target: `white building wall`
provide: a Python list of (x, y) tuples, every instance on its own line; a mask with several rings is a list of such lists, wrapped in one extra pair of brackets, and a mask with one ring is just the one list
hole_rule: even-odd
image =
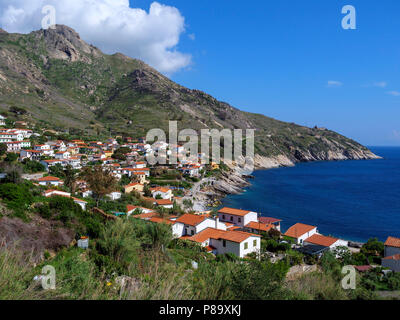
[(184, 235), (184, 224), (177, 222), (172, 227), (172, 232), (174, 237), (178, 238)]
[(304, 240), (305, 240), (313, 235), (317, 233), (317, 228), (315, 228), (310, 231), (304, 234), (300, 237), (297, 240), (297, 244), (302, 244)]

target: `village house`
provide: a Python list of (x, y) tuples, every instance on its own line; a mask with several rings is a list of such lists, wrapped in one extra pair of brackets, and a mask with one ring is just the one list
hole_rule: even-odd
[(22, 160), (26, 158), (30, 159), (31, 160), (39, 161), (44, 154), (43, 151), (29, 150), (21, 150), (20, 153), (20, 159)]
[(232, 223), (243, 228), (243, 227), (251, 222), (258, 222), (258, 215), (256, 212), (244, 210), (230, 208), (224, 207), (218, 211), (218, 216), (221, 221), (226, 222)]
[(126, 212), (128, 216), (135, 212), (136, 210), (141, 213), (149, 213), (154, 212), (154, 210), (142, 207), (130, 205), (127, 205), (126, 210)]
[(54, 156), (55, 156), (55, 159), (61, 160), (65, 159), (69, 159), (71, 157), (71, 153), (67, 151), (59, 151), (57, 152), (56, 152)]
[(130, 193), (134, 191), (142, 193), (144, 189), (144, 184), (142, 184), (138, 182), (134, 182), (129, 184), (124, 187), (124, 192), (126, 193)]
[(201, 245), (207, 248), (209, 252), (216, 254), (222, 254), (231, 253), (236, 255), (241, 258), (243, 258), (251, 253), (260, 253), (261, 236), (240, 231), (228, 231), (212, 228), (207, 228), (202, 231), (186, 239), (202, 244)]
[(296, 223), (296, 224), (292, 226), (283, 235), (292, 238), (295, 242), (297, 244), (303, 244), (304, 240), (305, 240), (311, 237), (312, 235), (317, 233), (317, 227), (304, 224), (300, 223)]
[(5, 126), (6, 124), (5, 120), (7, 120), (5, 119), (7, 118), (2, 115), (0, 115), (0, 126)]
[(85, 211), (86, 209), (87, 202), (83, 200), (73, 197), (72, 197), (70, 193), (57, 190), (47, 190), (42, 194), (46, 197), (56, 196), (60, 196), (70, 198), (77, 204)]
[(173, 202), (171, 200), (167, 199), (155, 199), (154, 201), (154, 205), (155, 204), (158, 206), (162, 207), (166, 209), (172, 209), (173, 207)]
[(61, 186), (63, 183), (64, 182), (60, 179), (56, 177), (51, 176), (47, 176), (45, 177), (44, 177), (37, 179), (38, 184), (44, 186)]
[(400, 254), (400, 238), (397, 238), (389, 236), (384, 244), (384, 256), (387, 257), (392, 256), (398, 254)]
[(259, 222), (252, 221), (245, 225), (243, 229), (243, 230), (247, 232), (259, 234), (261, 232), (267, 232), (274, 228), (272, 224), (267, 225), (263, 223)]
[(331, 250), (339, 246), (343, 246), (347, 247), (348, 245), (348, 241), (345, 241), (337, 238), (326, 236), (319, 234), (316, 233), (311, 236), (303, 241), (304, 246), (308, 245), (312, 245), (326, 247), (330, 249)]
[(170, 199), (173, 197), (172, 190), (168, 188), (164, 187), (154, 187), (156, 188), (151, 188), (150, 191), (152, 194), (153, 198), (161, 197), (163, 199)]
[(178, 230), (174, 230), (174, 235), (179, 237), (186, 236), (192, 236), (198, 233), (207, 228), (212, 228), (226, 230), (225, 224), (219, 222), (219, 218), (213, 219), (206, 215), (185, 214), (175, 220), (177, 224), (182, 224), (179, 226), (174, 227)]
[(279, 231), (281, 231), (281, 226), (280, 224), (282, 220), (276, 218), (270, 217), (259, 217), (259, 222), (264, 223), (262, 224), (268, 225), (272, 224), (275, 229)]
[(122, 193), (118, 191), (113, 191), (115, 192), (112, 192), (108, 194), (107, 193), (107, 198), (108, 196), (111, 200), (115, 201), (113, 200), (117, 200), (121, 198), (122, 194)]

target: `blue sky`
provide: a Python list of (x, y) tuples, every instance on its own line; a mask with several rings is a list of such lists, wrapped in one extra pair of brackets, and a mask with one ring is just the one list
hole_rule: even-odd
[[(192, 65), (171, 75), (172, 80), (188, 87), (202, 90), (245, 111), (260, 113), (282, 120), (310, 126), (318, 125), (334, 130), (368, 145), (400, 145), (400, 82), (399, 78), (400, 56), (400, 1), (340, 0), (281, 0), (277, 1), (263, 0), (240, 1), (224, 0), (163, 0), (159, 3), (176, 7), (185, 18), (185, 30), (177, 47), (179, 51), (192, 54)], [(341, 28), (342, 7), (349, 4), (356, 8), (357, 30), (345, 30)], [(152, 1), (142, 0), (131, 1), (131, 6), (148, 10)], [(341, 82), (341, 86), (328, 86), (328, 81)]]

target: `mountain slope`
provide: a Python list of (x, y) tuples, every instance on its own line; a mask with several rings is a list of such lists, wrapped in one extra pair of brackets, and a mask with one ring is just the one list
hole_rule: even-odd
[(68, 27), (58, 25), (55, 30), (41, 30), (25, 35), (0, 32), (0, 110), (8, 110), (10, 106), (24, 107), (29, 113), (28, 117), (46, 127), (61, 130), (72, 128), (80, 128), (90, 134), (106, 133), (142, 136), (151, 128), (167, 128), (169, 120), (178, 120), (179, 129), (191, 128), (195, 129), (212, 128), (249, 128), (256, 129), (256, 153), (267, 157), (282, 155), (293, 162), (300, 161), (346, 159), (365, 159), (377, 157), (366, 148), (354, 141), (329, 130), (316, 128), (310, 128), (280, 121), (261, 115), (243, 112), (200, 91), (187, 89), (175, 83), (141, 61), (127, 57), (121, 54), (105, 55), (97, 48), (84, 42), (76, 32)]

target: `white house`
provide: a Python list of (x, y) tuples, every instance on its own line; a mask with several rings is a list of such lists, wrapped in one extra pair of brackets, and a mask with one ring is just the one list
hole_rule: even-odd
[(118, 191), (113, 191), (115, 192), (112, 192), (106, 196), (108, 197), (112, 200), (117, 200), (121, 198), (122, 194), (122, 193)]
[(184, 226), (182, 232), (181, 236), (192, 236), (198, 233), (207, 228), (213, 228), (217, 229), (226, 230), (226, 224), (220, 223), (218, 218), (216, 219), (210, 218), (209, 216), (203, 215), (185, 214), (175, 220), (177, 221), (175, 222), (180, 223)]
[(154, 210), (142, 207), (130, 205), (127, 205), (127, 214), (128, 216), (135, 212), (135, 210), (137, 210), (142, 213), (149, 213), (154, 212)]
[(218, 211), (218, 216), (221, 221), (226, 222), (232, 223), (238, 226), (243, 227), (247, 225), (251, 222), (254, 221), (254, 222), (258, 222), (258, 215), (256, 212), (244, 210), (230, 208), (224, 207)]
[(55, 158), (60, 160), (65, 159), (69, 159), (71, 156), (70, 152), (66, 151), (58, 151), (60, 152), (56, 152), (54, 156), (55, 156)]
[(85, 212), (86, 208), (87, 202), (83, 200), (73, 197), (72, 197), (70, 193), (57, 190), (48, 190), (43, 193), (44, 197), (59, 196), (70, 198), (77, 204), (81, 206), (82, 210), (84, 210)]
[(70, 197), (71, 195), (70, 193), (62, 191), (56, 190), (47, 190), (42, 194), (46, 197), (49, 197), (55, 195), (67, 197)]
[(164, 187), (154, 187), (156, 188), (151, 188), (150, 191), (152, 194), (153, 198), (157, 198), (157, 196), (161, 197), (163, 199), (171, 199), (173, 195), (171, 189)]
[(60, 179), (56, 177), (51, 176), (47, 176), (42, 178), (37, 179), (39, 185), (48, 186), (59, 186), (63, 184), (63, 181)]
[(146, 168), (147, 164), (146, 162), (136, 162), (132, 164), (132, 167), (136, 169), (141, 169)]
[(294, 239), (296, 244), (302, 244), (305, 240), (309, 238), (313, 235), (317, 233), (317, 227), (304, 224), (300, 223), (296, 223), (296, 224), (289, 228), (284, 235), (286, 236)]
[(342, 240), (337, 238), (326, 236), (321, 235), (322, 234), (317, 234), (314, 234), (310, 237), (304, 240), (303, 243), (305, 245), (315, 245), (325, 247), (327, 247), (332, 250), (333, 249), (339, 246), (348, 246), (348, 241)]
[(7, 120), (5, 119), (7, 118), (2, 115), (0, 115), (0, 126), (5, 126), (6, 124), (5, 120)]
[(222, 254), (231, 253), (236, 255), (241, 258), (243, 258), (247, 255), (254, 252), (258, 253), (260, 250), (261, 236), (240, 231), (228, 231), (211, 228), (207, 228), (199, 233), (187, 239), (199, 243), (209, 251), (215, 254)]

